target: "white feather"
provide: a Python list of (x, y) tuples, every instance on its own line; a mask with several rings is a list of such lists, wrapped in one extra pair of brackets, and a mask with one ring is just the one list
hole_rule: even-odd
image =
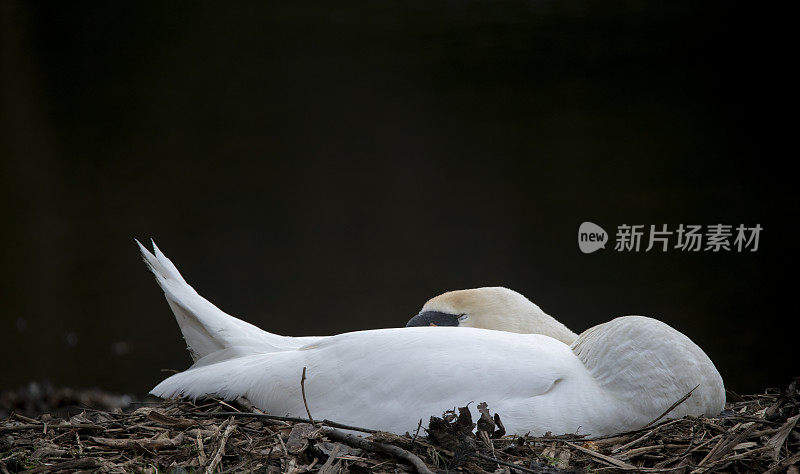
[(175, 266), (160, 250), (153, 241), (154, 252), (151, 253), (137, 240), (142, 256), (164, 293), (168, 303), (175, 316), (193, 360), (197, 361), (211, 354), (224, 349), (235, 348), (241, 353), (248, 351), (268, 352), (296, 348), (319, 339), (318, 337), (290, 337), (275, 335), (227, 314), (198, 294), (183, 278)]

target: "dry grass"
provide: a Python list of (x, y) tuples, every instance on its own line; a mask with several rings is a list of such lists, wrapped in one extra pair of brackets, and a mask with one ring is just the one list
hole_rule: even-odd
[(317, 421), (316, 425), (292, 419), (257, 415), (245, 402), (230, 404), (214, 399), (195, 404), (186, 402), (153, 402), (131, 411), (86, 409), (70, 417), (55, 417), (49, 414), (31, 417), (13, 413), (0, 423), (0, 472), (48, 472), (85, 470), (103, 472), (160, 471), (183, 472), (291, 472), (403, 471), (532, 472), (747, 472), (797, 472), (800, 461), (800, 396), (796, 380), (785, 390), (735, 398), (720, 418), (688, 418), (664, 421), (642, 430), (592, 440), (577, 436), (518, 437), (504, 436), (498, 420), (485, 415), (474, 424), (466, 411), (446, 413), (442, 418), (433, 419), (430, 431), (402, 436), (379, 432), (363, 433), (364, 437), (350, 436), (332, 421)]

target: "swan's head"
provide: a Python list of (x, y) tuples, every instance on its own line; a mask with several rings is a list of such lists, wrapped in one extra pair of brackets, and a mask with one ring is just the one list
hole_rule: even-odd
[(570, 345), (578, 336), (553, 318), (545, 313), (535, 304), (519, 293), (504, 287), (484, 287), (480, 288), (452, 291), (445, 293), (429, 300), (423, 307), (419, 314), (410, 319), (405, 326), (448, 326), (471, 327), (522, 333), (533, 333), (547, 335)]

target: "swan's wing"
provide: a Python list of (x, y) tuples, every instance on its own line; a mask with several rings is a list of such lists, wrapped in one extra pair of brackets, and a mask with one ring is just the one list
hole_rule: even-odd
[(192, 368), (169, 378), (154, 388), (152, 394), (164, 397), (180, 395), (196, 397), (212, 394), (228, 398), (245, 396), (263, 409), (275, 414), (305, 416), (300, 383), (303, 367), (307, 367), (306, 396), (312, 416), (399, 432), (415, 429), (419, 418), (426, 424), (430, 416), (458, 406), (486, 401), (491, 409), (510, 416), (524, 425), (535, 405), (547, 409), (552, 400), (547, 395), (558, 382), (576, 377), (576, 371), (585, 370), (566, 345), (547, 336), (518, 334), (467, 328), (399, 328), (348, 333), (324, 338), (297, 350), (246, 355)]
[(229, 315), (198, 294), (183, 278), (174, 264), (153, 244), (153, 254), (137, 241), (144, 260), (155, 277), (157, 282), (164, 292), (166, 299), (176, 318), (193, 359), (196, 361), (216, 352), (233, 347), (242, 348), (248, 347), (255, 351), (265, 352), (292, 349), (316, 341), (318, 337), (302, 338), (284, 337), (267, 332), (253, 325)]

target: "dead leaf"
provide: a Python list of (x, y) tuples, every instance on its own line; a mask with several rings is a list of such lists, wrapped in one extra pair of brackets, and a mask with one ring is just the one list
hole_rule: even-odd
[(542, 452), (542, 456), (548, 458), (555, 459), (557, 454), (556, 449), (556, 444), (554, 441), (553, 443), (545, 448)]
[(787, 437), (797, 424), (800, 414), (789, 418), (788, 418), (777, 434), (767, 441), (766, 446), (772, 448), (773, 452), (773, 458), (776, 462), (779, 457), (781, 447), (782, 447)]
[(288, 452), (295, 455), (305, 451), (309, 445), (309, 439), (318, 439), (321, 435), (321, 429), (309, 423), (298, 423), (293, 426), (286, 444), (286, 448)]
[(336, 456), (333, 451), (338, 448), (337, 453), (340, 456), (360, 456), (364, 452), (360, 449), (351, 447), (340, 443), (330, 442), (320, 442), (315, 445), (321, 452), (327, 456)]
[(506, 432), (505, 428), (500, 418), (499, 414), (495, 413), (494, 418), (494, 423), (497, 429), (495, 431), (492, 435), (493, 438), (501, 438), (505, 436)]
[(480, 414), (480, 417), (477, 423), (477, 427), (478, 431), (486, 432), (488, 435), (492, 435), (495, 429), (495, 425), (493, 420), (489, 412), (488, 406), (486, 402), (482, 402), (477, 405), (477, 408)]
[(455, 423), (458, 431), (464, 434), (468, 433), (472, 433), (476, 426), (473, 422), (471, 413), (467, 406), (458, 408), (459, 413)]
[(599, 448), (597, 444), (593, 441), (586, 441), (582, 446), (582, 447), (593, 450), (594, 451), (599, 451)]
[[(430, 438), (442, 447), (455, 453), (474, 452), (477, 448), (475, 438), (472, 432), (475, 426), (472, 420), (471, 413), (467, 407), (460, 407), (458, 417), (451, 411), (445, 413), (442, 418), (436, 417), (431, 417), (427, 431)], [(451, 413), (453, 416), (446, 416)]]

